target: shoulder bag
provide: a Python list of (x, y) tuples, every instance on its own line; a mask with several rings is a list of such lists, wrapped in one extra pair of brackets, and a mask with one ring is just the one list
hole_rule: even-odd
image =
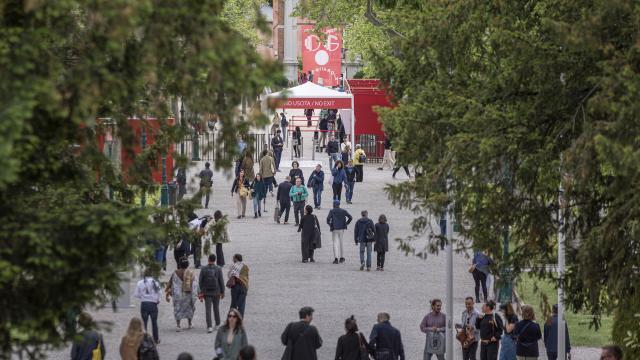
[(360, 360), (369, 360), (369, 353), (366, 342), (362, 333), (358, 333), (359, 347), (359, 356)]

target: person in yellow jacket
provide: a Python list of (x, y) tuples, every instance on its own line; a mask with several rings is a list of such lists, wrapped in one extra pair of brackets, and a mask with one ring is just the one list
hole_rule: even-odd
[(366, 161), (366, 155), (360, 144), (356, 144), (353, 159), (353, 163), (356, 170), (356, 182), (362, 182), (363, 180), (363, 166)]

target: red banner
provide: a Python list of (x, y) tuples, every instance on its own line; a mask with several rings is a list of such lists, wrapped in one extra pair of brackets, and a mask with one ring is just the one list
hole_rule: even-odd
[(283, 104), (276, 106), (288, 109), (351, 109), (351, 99), (347, 98), (328, 99), (326, 98), (297, 98), (293, 99), (289, 99)]
[(323, 30), (325, 37), (324, 43), (321, 43), (319, 37), (312, 33), (313, 25), (301, 25), (302, 54), (303, 72), (308, 74), (311, 70), (313, 74), (313, 82), (325, 86), (335, 86), (339, 84), (339, 79), (341, 75), (342, 41), (342, 33), (340, 29), (333, 28)]

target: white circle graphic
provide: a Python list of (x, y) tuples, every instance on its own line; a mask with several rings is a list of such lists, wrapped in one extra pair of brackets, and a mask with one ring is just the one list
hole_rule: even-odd
[(327, 52), (324, 50), (319, 50), (315, 55), (315, 61), (318, 65), (322, 66), (327, 64), (329, 60), (329, 56)]

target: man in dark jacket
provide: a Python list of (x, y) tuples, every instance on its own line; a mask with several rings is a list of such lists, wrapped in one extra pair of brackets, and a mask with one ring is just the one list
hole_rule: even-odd
[(275, 168), (277, 172), (280, 172), (279, 167), (284, 144), (283, 139), (281, 135), (281, 131), (279, 130), (278, 129), (276, 135), (272, 138), (271, 142), (271, 146), (273, 150), (275, 159)]
[(200, 181), (200, 189), (201, 195), (205, 195), (205, 209), (208, 208), (209, 201), (210, 197), (210, 193), (212, 185), (212, 181), (213, 173), (210, 167), (210, 163), (206, 161), (205, 168), (199, 173)]
[(282, 135), (286, 141), (288, 135), (287, 130), (288, 125), (289, 123), (285, 115), (284, 111), (280, 113), (280, 117), (281, 119), (280, 124), (282, 131)]
[(480, 341), (481, 347), (480, 351), (481, 355), (481, 359), (492, 360), (496, 360), (498, 355), (499, 343), (504, 328), (502, 320), (500, 316), (494, 313), (496, 303), (492, 300), (490, 300), (483, 305), (482, 312), (476, 319), (476, 329), (478, 329), (480, 333)]
[(213, 332), (211, 317), (211, 307), (213, 307), (216, 329), (220, 324), (219, 301), (224, 298), (225, 284), (222, 271), (220, 267), (216, 265), (216, 254), (210, 254), (208, 258), (208, 265), (202, 268), (199, 275), (200, 294), (199, 295), (200, 301), (204, 300), (205, 304), (207, 328), (209, 333)]
[(280, 214), (277, 218), (277, 222), (280, 223), (280, 218), (284, 212), (285, 215), (284, 224), (288, 224), (289, 213), (291, 206), (291, 200), (289, 195), (292, 185), (290, 181), (291, 180), (290, 176), (286, 176), (286, 181), (281, 182), (278, 186), (277, 191), (277, 199), (279, 203), (280, 207)]
[(347, 226), (352, 220), (352, 216), (345, 210), (340, 208), (340, 201), (336, 199), (333, 203), (333, 209), (328, 212), (327, 223), (330, 227), (330, 231), (332, 232), (333, 250), (334, 254), (334, 264), (342, 263), (346, 260), (343, 256), (343, 240), (344, 232), (347, 228)]
[[(92, 360), (93, 351), (99, 347), (101, 355), (101, 359), (104, 359), (106, 354), (104, 340), (101, 334), (93, 330), (86, 330), (81, 333), (82, 339), (78, 342), (74, 342), (71, 352), (71, 360)], [(91, 316), (85, 312), (79, 314), (78, 323), (82, 328), (87, 329), (91, 327), (93, 321)]]
[(322, 340), (315, 326), (310, 325), (313, 319), (313, 315), (314, 309), (310, 307), (302, 307), (299, 312), (300, 321), (289, 323), (285, 329), (281, 336), (281, 341), (286, 348), (281, 360), (317, 360), (316, 350), (322, 346)]
[[(558, 357), (558, 346), (557, 342), (558, 334), (558, 305), (554, 304), (552, 308), (552, 317), (549, 322), (545, 323), (544, 328), (544, 342), (547, 353), (548, 360), (556, 360)], [(565, 354), (570, 354), (571, 348), (569, 334), (567, 326), (565, 322)], [(563, 359), (567, 357), (566, 355), (560, 359)]]
[(387, 313), (379, 313), (377, 317), (378, 324), (374, 325), (370, 335), (369, 344), (371, 347), (375, 349), (377, 360), (404, 360), (405, 356), (400, 331), (393, 327), (390, 323), (390, 315)]
[(338, 142), (333, 135), (330, 135), (330, 139), (327, 145), (327, 152), (329, 156), (329, 169), (332, 169), (335, 162), (336, 161), (340, 159), (340, 146)]
[(365, 249), (366, 251), (366, 268), (369, 272), (371, 267), (372, 245), (375, 240), (375, 229), (373, 221), (368, 218), (368, 211), (364, 209), (361, 213), (362, 216), (356, 223), (354, 231), (354, 238), (356, 245), (360, 244), (360, 261), (361, 263), (360, 270), (363, 271), (365, 266)]

